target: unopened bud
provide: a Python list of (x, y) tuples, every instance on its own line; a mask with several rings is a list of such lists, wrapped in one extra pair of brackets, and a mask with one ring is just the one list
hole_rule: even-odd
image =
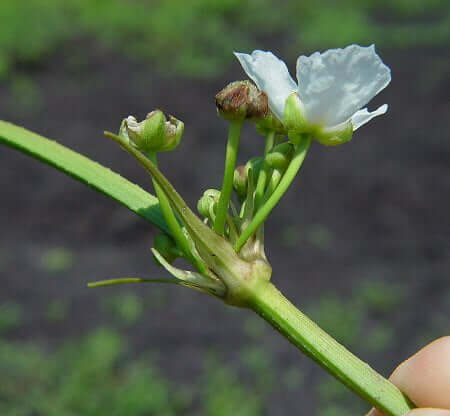
[(197, 209), (200, 214), (205, 218), (214, 219), (215, 215), (215, 210), (220, 197), (220, 191), (213, 189), (207, 189), (204, 193), (200, 199), (197, 204)]
[(268, 98), (266, 94), (258, 89), (256, 86), (249, 81), (236, 81), (229, 84), (215, 96), (215, 100), (218, 111), (223, 117), (229, 120), (242, 120), (247, 119), (258, 120), (263, 118), (269, 113)]
[(287, 132), (285, 127), (279, 119), (270, 111), (269, 111), (267, 115), (262, 119), (259, 120), (255, 123), (257, 131), (262, 135), (267, 136), (271, 132), (285, 136)]
[(252, 157), (246, 164), (246, 170), (247, 176), (250, 169), (252, 170), (253, 178), (257, 178), (258, 176), (263, 163), (263, 158), (259, 157)]
[(126, 135), (135, 146), (144, 153), (168, 151), (175, 149), (178, 145), (182, 136), (184, 128), (184, 123), (170, 115), (168, 121), (161, 110), (155, 110), (148, 114), (145, 120), (138, 122), (135, 117), (131, 116), (127, 117), (122, 123), (119, 133), (123, 138)]
[(285, 169), (286, 169), (292, 158), (294, 152), (294, 148), (292, 144), (288, 142), (284, 142), (277, 145), (266, 155), (265, 160), (269, 167), (283, 171)]
[[(168, 263), (172, 263), (176, 258), (184, 256), (180, 249), (176, 245), (175, 241), (168, 235), (164, 233), (158, 233), (154, 239), (154, 247)], [(158, 260), (154, 258), (157, 263), (160, 264)]]
[(234, 172), (233, 181), (233, 187), (236, 193), (240, 199), (244, 199), (245, 198), (247, 193), (248, 177), (248, 173), (246, 167), (242, 165), (236, 168)]

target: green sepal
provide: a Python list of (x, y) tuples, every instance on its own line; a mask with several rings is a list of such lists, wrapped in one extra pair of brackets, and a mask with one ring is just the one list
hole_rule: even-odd
[(336, 146), (352, 140), (353, 130), (352, 122), (348, 121), (332, 128), (324, 128), (317, 131), (314, 136), (315, 140), (324, 145), (329, 146)]
[(288, 135), (292, 132), (298, 133), (302, 133), (306, 131), (308, 127), (308, 125), (305, 117), (303, 105), (298, 94), (294, 92), (290, 94), (286, 100), (285, 105), (283, 119), (283, 123), (288, 133)]

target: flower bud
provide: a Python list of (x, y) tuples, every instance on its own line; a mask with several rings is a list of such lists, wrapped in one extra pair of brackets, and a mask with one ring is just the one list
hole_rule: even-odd
[(184, 123), (170, 115), (167, 121), (164, 113), (160, 110), (155, 110), (148, 114), (145, 120), (139, 122), (132, 116), (127, 117), (122, 123), (119, 133), (123, 138), (126, 135), (135, 146), (144, 153), (153, 152), (169, 151), (175, 149), (178, 145), (182, 136), (184, 128)]
[(241, 120), (248, 119), (257, 120), (266, 117), (269, 111), (267, 95), (250, 82), (248, 81), (236, 81), (229, 84), (215, 96), (216, 106), (220, 115), (229, 120)]
[[(154, 247), (161, 255), (167, 262), (171, 264), (176, 258), (184, 256), (180, 249), (176, 245), (175, 241), (168, 235), (164, 233), (158, 233), (154, 239)], [(160, 264), (160, 263), (155, 257), (156, 264)]]
[(287, 134), (286, 129), (280, 120), (269, 110), (267, 116), (262, 119), (256, 121), (255, 126), (258, 132), (264, 136), (267, 136), (269, 132), (273, 131), (278, 134), (285, 136)]
[(253, 178), (257, 178), (258, 176), (263, 163), (263, 158), (259, 157), (253, 157), (245, 165), (247, 177), (249, 169), (252, 169), (253, 177)]
[(247, 171), (245, 166), (241, 165), (236, 168), (234, 172), (233, 181), (233, 187), (236, 193), (240, 199), (244, 199), (245, 198), (247, 193), (248, 177)]
[(204, 217), (213, 220), (215, 217), (215, 210), (220, 197), (220, 191), (213, 189), (207, 189), (204, 193), (200, 199), (197, 204), (197, 209), (200, 214)]
[(270, 152), (266, 155), (265, 160), (269, 167), (283, 171), (285, 169), (286, 169), (291, 160), (293, 155), (294, 149), (292, 144), (288, 142), (284, 142), (275, 146)]

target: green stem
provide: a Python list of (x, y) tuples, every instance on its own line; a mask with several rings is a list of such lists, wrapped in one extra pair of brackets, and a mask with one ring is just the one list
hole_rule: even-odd
[(276, 134), (275, 131), (270, 131), (267, 136), (266, 139), (265, 144), (264, 155), (267, 155), (268, 152), (272, 150), (273, 147), (275, 142), (275, 138)]
[(305, 136), (296, 147), (294, 155), (280, 182), (272, 194), (259, 209), (254, 217), (239, 238), (234, 247), (237, 252), (241, 249), (246, 242), (254, 233), (265, 220), (287, 190), (301, 167), (311, 142), (311, 138)]
[[(255, 190), (255, 200), (254, 207), (256, 213), (261, 204), (263, 199), (269, 172), (269, 167), (265, 160), (264, 160), (258, 176), (257, 184)], [(265, 144), (264, 156), (266, 156), (268, 152), (272, 149), (274, 142), (275, 137), (275, 133), (276, 132), (272, 131), (268, 133)]]
[[(169, 200), (163, 190), (152, 176), (152, 181), (164, 219), (168, 227), (173, 238), (187, 258), (194, 264), (199, 272), (202, 273), (206, 271), (204, 264), (197, 260), (192, 254), (190, 244), (180, 225), (170, 204)], [(157, 154), (153, 152), (147, 155), (157, 168), (158, 165)]]
[(415, 407), (410, 400), (395, 386), (369, 366), (354, 355), (325, 332), (300, 311), (281, 294), (273, 284), (267, 283), (254, 293), (250, 301), (249, 307), (257, 313), (298, 348), (327, 371), (342, 382), (355, 393), (388, 416), (401, 416)]
[(214, 231), (220, 235), (224, 235), (224, 229), (232, 190), (233, 178), (239, 145), (242, 125), (242, 121), (232, 121), (230, 122), (226, 154), (225, 169), (223, 183), (220, 196), (217, 207), (216, 218), (214, 224)]

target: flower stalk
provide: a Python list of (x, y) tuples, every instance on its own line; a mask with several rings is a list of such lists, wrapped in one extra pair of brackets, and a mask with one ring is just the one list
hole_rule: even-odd
[(225, 226), (233, 184), (233, 180), (240, 140), (240, 136), (243, 122), (242, 120), (234, 120), (230, 122), (226, 153), (225, 168), (224, 177), (219, 201), (217, 206), (216, 217), (214, 223), (214, 229), (219, 235), (223, 235), (225, 230)]
[(249, 238), (256, 232), (258, 228), (266, 219), (270, 213), (280, 200), (287, 190), (296, 176), (302, 165), (311, 143), (311, 138), (308, 136), (303, 136), (299, 141), (295, 148), (295, 153), (289, 165), (275, 190), (259, 209), (256, 213), (249, 225), (245, 229), (237, 241), (234, 246), (235, 250), (239, 252)]
[[(176, 217), (169, 200), (163, 190), (156, 181), (152, 178), (152, 180), (155, 191), (158, 198), (161, 210), (168, 227), (173, 238), (179, 246), (181, 250), (188, 260), (190, 260), (200, 273), (204, 273), (206, 268), (203, 263), (199, 261), (192, 253), (189, 241), (184, 233), (178, 220)], [(147, 154), (150, 161), (157, 167), (158, 165), (157, 156), (156, 152), (151, 152)]]
[[(259, 173), (256, 187), (255, 192), (255, 211), (257, 211), (260, 206), (263, 199), (269, 175), (269, 167), (267, 163), (263, 160), (263, 165)], [(275, 138), (275, 131), (270, 131), (267, 136), (266, 139), (264, 152), (264, 156), (266, 156), (272, 148), (274, 144)]]

